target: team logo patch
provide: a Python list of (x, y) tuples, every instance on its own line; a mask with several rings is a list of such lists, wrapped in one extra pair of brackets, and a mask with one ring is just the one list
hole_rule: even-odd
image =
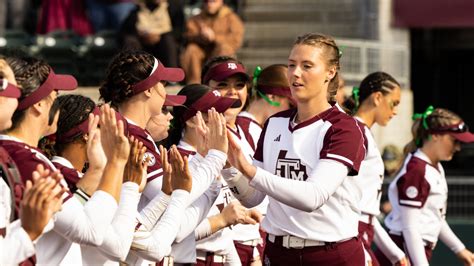
[(275, 174), (284, 178), (296, 180), (305, 181), (308, 177), (306, 172), (306, 168), (299, 159), (286, 158), (287, 150), (281, 150), (278, 156), (278, 160), (277, 161)]
[(412, 199), (416, 197), (418, 194), (418, 189), (416, 187), (412, 186), (411, 186), (407, 188), (405, 194), (406, 192), (407, 197)]
[(237, 65), (234, 63), (228, 63), (227, 67), (229, 68), (227, 69), (234, 69), (232, 70), (237, 69)]
[(156, 161), (156, 160), (155, 156), (151, 153), (149, 152), (145, 152), (143, 159), (145, 161), (146, 161), (148, 157), (149, 159), (148, 158), (149, 162), (148, 160), (148, 166), (152, 166), (155, 165)]

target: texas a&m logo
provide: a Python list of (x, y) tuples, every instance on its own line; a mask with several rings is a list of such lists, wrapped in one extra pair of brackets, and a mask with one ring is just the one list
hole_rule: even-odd
[(237, 67), (236, 63), (231, 63), (233, 62), (229, 63), (228, 63), (227, 67), (229, 68), (227, 69), (232, 69), (233, 70), (237, 69)]
[(287, 150), (281, 150), (278, 156), (278, 161), (277, 159), (275, 174), (284, 178), (296, 180), (305, 181), (308, 177), (306, 170), (306, 166), (302, 165), (300, 159), (286, 158)]

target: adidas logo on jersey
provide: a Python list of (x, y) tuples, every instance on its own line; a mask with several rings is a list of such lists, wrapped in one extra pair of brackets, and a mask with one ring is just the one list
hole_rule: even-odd
[(275, 174), (282, 177), (295, 180), (304, 181), (308, 178), (305, 165), (301, 164), (300, 159), (285, 158), (288, 151), (284, 150), (281, 150), (278, 156), (276, 167)]
[(274, 141), (276, 142), (280, 142), (281, 137), (281, 133), (280, 135), (277, 135), (279, 136), (275, 138)]

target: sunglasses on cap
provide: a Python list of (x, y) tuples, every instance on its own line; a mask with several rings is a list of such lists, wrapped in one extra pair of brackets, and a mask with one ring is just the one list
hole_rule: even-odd
[(469, 129), (468, 125), (463, 122), (456, 124), (438, 128), (430, 130), (433, 133), (441, 133), (445, 132), (446, 133), (450, 132), (455, 133), (464, 133), (469, 131)]

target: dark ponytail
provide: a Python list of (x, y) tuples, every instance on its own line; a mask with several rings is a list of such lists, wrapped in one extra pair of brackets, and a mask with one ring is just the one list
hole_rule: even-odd
[(351, 96), (344, 102), (343, 106), (351, 112), (351, 116), (355, 114), (360, 105), (362, 105), (367, 98), (369, 98), (372, 93), (377, 92), (381, 92), (384, 96), (397, 87), (401, 87), (397, 80), (390, 75), (384, 72), (375, 72), (370, 74), (363, 79), (358, 87), (354, 87)]

